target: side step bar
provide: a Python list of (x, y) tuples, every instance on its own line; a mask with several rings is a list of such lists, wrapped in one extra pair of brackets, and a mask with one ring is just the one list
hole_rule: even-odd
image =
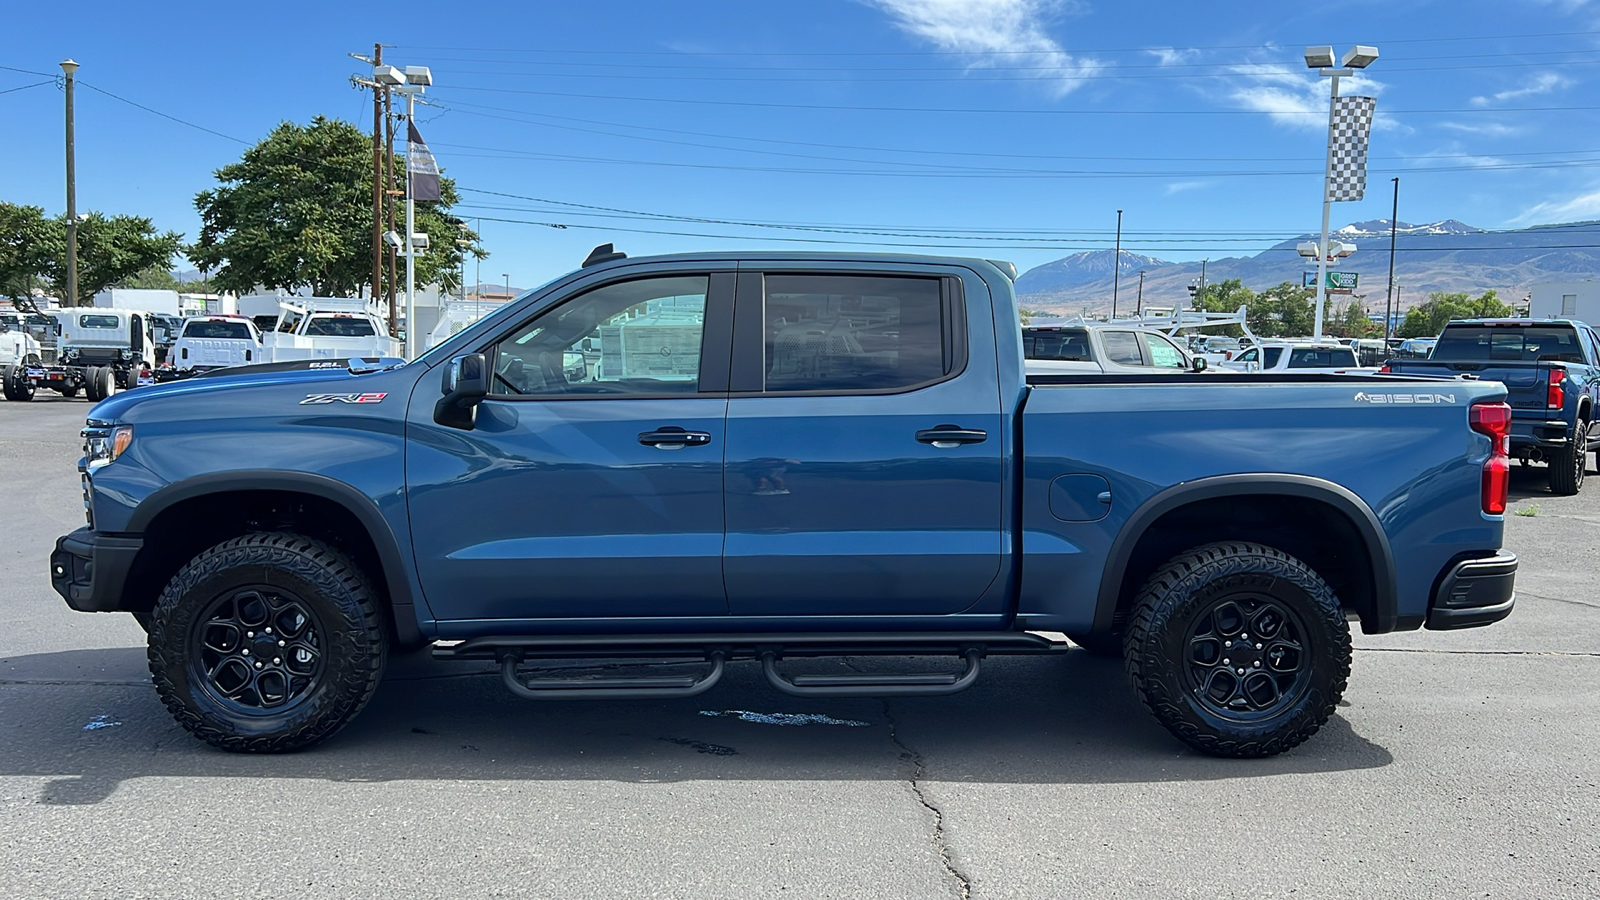
[(588, 679), (524, 679), (516, 673), (521, 660), (516, 653), (507, 654), (503, 657), (501, 671), (504, 682), (512, 693), (527, 699), (634, 699), (691, 697), (704, 692), (719, 682), (725, 670), (725, 654), (715, 650), (708, 656), (712, 667), (704, 676), (671, 676)]
[[(513, 694), (530, 699), (627, 699), (692, 697), (708, 690), (722, 679), (727, 661), (760, 660), (765, 677), (776, 689), (794, 696), (917, 696), (954, 694), (971, 686), (979, 675), (982, 659), (988, 655), (1042, 655), (1068, 652), (1068, 643), (1021, 631), (929, 632), (905, 633), (861, 632), (714, 634), (580, 635), (551, 634), (487, 636), (435, 643), (433, 656), (443, 660), (494, 659), (500, 663), (502, 678)], [(785, 675), (777, 667), (779, 659), (849, 656), (950, 656), (962, 659), (966, 665), (960, 673), (907, 674)], [(660, 676), (581, 679), (523, 678), (517, 670), (525, 660), (591, 660), (618, 659), (710, 663), (710, 669), (701, 676)]]
[(982, 650), (970, 648), (963, 653), (967, 666), (963, 673), (901, 675), (864, 673), (844, 676), (814, 675), (783, 676), (776, 668), (777, 653), (769, 650), (761, 655), (763, 671), (769, 682), (780, 691), (797, 696), (868, 696), (875, 697), (948, 695), (964, 690), (975, 682), (979, 673)]

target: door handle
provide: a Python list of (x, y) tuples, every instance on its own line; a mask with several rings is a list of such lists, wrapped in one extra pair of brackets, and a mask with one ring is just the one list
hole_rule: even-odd
[(949, 449), (963, 444), (980, 443), (987, 440), (986, 431), (974, 429), (965, 429), (955, 425), (940, 425), (931, 429), (919, 430), (915, 436), (917, 441), (942, 449)]
[(638, 443), (666, 450), (682, 449), (687, 446), (697, 446), (708, 445), (713, 437), (710, 433), (701, 431), (687, 431), (679, 427), (669, 426), (652, 431), (643, 432), (638, 435)]

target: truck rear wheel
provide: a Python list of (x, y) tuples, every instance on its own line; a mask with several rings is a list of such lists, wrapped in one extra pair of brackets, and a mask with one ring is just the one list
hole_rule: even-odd
[(100, 377), (101, 367), (90, 366), (83, 371), (83, 382), (85, 397), (89, 402), (96, 403), (106, 398), (107, 394), (101, 391), (102, 382)]
[(371, 582), (346, 556), (324, 543), (292, 534), (259, 532), (230, 540), (208, 549), (186, 564), (163, 590), (149, 621), (148, 657), (151, 674), (163, 703), (182, 727), (216, 747), (235, 752), (285, 752), (308, 747), (332, 735), (361, 711), (374, 693), (382, 674), (388, 642)]
[(1230, 757), (1264, 757), (1288, 750), (1315, 734), (1335, 710), (1347, 682), (1352, 655), (1348, 625), (1336, 595), (1322, 578), (1302, 562), (1274, 548), (1244, 541), (1203, 545), (1171, 559), (1149, 578), (1138, 599), (1127, 631), (1125, 667), (1142, 702), (1171, 734), (1204, 753)]
[(11, 365), (6, 367), (0, 378), (0, 388), (3, 388), (3, 394), (8, 401), (30, 401), (34, 398), (35, 386), (32, 380), (28, 377), (27, 370), (19, 365)]
[(1580, 492), (1587, 470), (1587, 446), (1590, 423), (1584, 419), (1579, 419), (1574, 429), (1571, 442), (1559, 451), (1552, 453), (1548, 465), (1549, 486), (1552, 493), (1565, 496), (1575, 495)]

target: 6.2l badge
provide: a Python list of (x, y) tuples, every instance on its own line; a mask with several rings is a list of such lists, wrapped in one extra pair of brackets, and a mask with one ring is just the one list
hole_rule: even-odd
[(308, 394), (304, 400), (300, 401), (300, 405), (320, 405), (336, 403), (358, 404), (382, 402), (387, 395), (386, 392), (371, 392), (367, 393), (336, 393)]

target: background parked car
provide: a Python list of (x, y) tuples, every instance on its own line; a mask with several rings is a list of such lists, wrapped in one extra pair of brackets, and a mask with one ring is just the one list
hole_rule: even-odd
[(1066, 374), (1080, 372), (1098, 372), (1132, 374), (1149, 374), (1164, 372), (1203, 371), (1207, 366), (1206, 359), (1191, 356), (1172, 339), (1157, 330), (1112, 323), (1074, 323), (1068, 324), (1042, 323), (1023, 327), (1023, 341), (1027, 372), (1033, 374)]

